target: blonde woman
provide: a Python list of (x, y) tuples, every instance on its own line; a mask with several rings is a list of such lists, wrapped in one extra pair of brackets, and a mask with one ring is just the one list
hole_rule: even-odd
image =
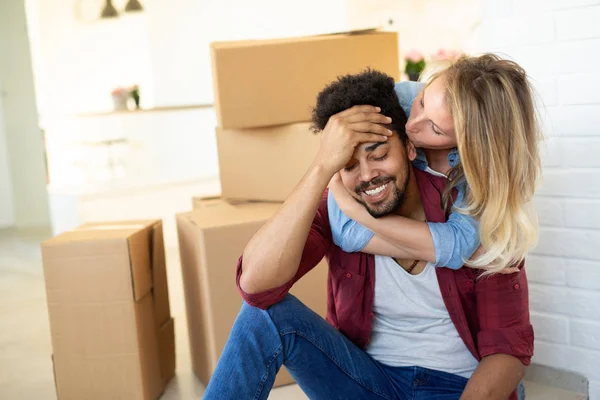
[(464, 265), (486, 269), (486, 273), (519, 271), (517, 267), (537, 240), (538, 230), (536, 215), (532, 206), (532, 199), (540, 173), (541, 166), (538, 149), (540, 138), (532, 91), (525, 72), (518, 64), (490, 53), (477, 57), (462, 57), (448, 67), (432, 75), (425, 84), (400, 83), (395, 86), (401, 104), (409, 117), (406, 126), (407, 135), (419, 151), (413, 166), (429, 173), (449, 177), (444, 197), (450, 200), (453, 189), (458, 192), (451, 215), (446, 223), (432, 223), (420, 222), (396, 215), (373, 216), (351, 196), (337, 176), (332, 180), (328, 202), (330, 222), (335, 243), (348, 252), (358, 251), (407, 259), (425, 260), (439, 267), (460, 268)]

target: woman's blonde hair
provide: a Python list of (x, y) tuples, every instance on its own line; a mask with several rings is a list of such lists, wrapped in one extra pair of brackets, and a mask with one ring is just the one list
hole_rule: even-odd
[(542, 136), (539, 126), (532, 88), (525, 71), (516, 63), (491, 54), (485, 54), (477, 57), (462, 57), (449, 66), (431, 77), (430, 82), (437, 77), (444, 78), (446, 87), (446, 100), (453, 117), (458, 149), (461, 162), (449, 172), (450, 183), (446, 189), (446, 197), (452, 189), (466, 180), (468, 185), (464, 203), (457, 211), (472, 216), (479, 221), (480, 240), (485, 252), (478, 257), (466, 262), (470, 267), (486, 267), (489, 274), (522, 262), (528, 252), (538, 241), (538, 223), (533, 201), (533, 196), (541, 175), (541, 165), (539, 147)]

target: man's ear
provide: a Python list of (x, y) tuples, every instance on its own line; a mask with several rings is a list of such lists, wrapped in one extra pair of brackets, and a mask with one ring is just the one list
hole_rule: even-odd
[(409, 140), (407, 139), (406, 147), (407, 155), (409, 160), (412, 161), (416, 158), (417, 155), (416, 148), (413, 143)]

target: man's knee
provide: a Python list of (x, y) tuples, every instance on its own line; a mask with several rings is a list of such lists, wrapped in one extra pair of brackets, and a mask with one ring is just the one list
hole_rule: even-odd
[(304, 324), (311, 324), (314, 322), (314, 318), (321, 318), (292, 294), (287, 294), (286, 297), (279, 302), (273, 305), (266, 310), (274, 324), (276, 325), (279, 331), (291, 329), (294, 329)]
[(268, 327), (274, 327), (278, 331), (293, 328), (295, 324), (312, 317), (313, 312), (293, 295), (287, 294), (281, 301), (276, 303), (264, 310), (252, 306), (245, 302), (242, 305), (237, 322), (242, 324), (244, 329), (268, 329)]
[(294, 296), (288, 293), (282, 300), (272, 305), (265, 310), (252, 306), (245, 301), (243, 303), (240, 311), (240, 315), (247, 315), (251, 318), (260, 318), (265, 315), (274, 316), (272, 315), (286, 314), (293, 311), (305, 306)]
[(259, 328), (270, 322), (270, 318), (266, 310), (263, 310), (259, 308), (252, 306), (245, 301), (243, 301), (241, 308), (235, 322), (238, 325), (244, 329), (248, 329), (251, 330), (255, 328)]

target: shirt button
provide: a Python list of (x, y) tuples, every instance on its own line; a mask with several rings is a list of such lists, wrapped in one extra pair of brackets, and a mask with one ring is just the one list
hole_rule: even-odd
[(469, 280), (470, 281), (466, 281), (465, 284), (467, 288), (469, 288), (473, 286), (473, 282)]
[(370, 317), (374, 317), (374, 313), (372, 312), (370, 312), (369, 315)]
[(518, 283), (514, 285), (513, 288), (516, 290), (520, 289), (520, 283), (519, 285)]
[(348, 272), (347, 274), (346, 272), (346, 277), (349, 278), (351, 278), (352, 274)]

